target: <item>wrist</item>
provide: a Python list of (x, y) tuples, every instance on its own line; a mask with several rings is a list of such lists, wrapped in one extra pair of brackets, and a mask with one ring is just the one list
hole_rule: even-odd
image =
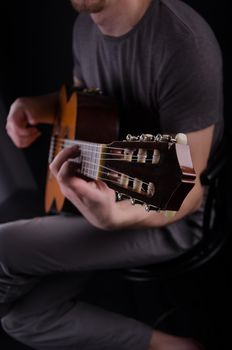
[(119, 229), (134, 229), (144, 227), (146, 227), (146, 221), (150, 213), (146, 212), (142, 205), (138, 204), (132, 205), (130, 200), (126, 199), (115, 203), (115, 208), (112, 212), (111, 221), (111, 228), (112, 230)]
[(21, 103), (26, 106), (27, 111), (28, 110), (33, 112), (30, 113), (30, 121), (32, 125), (41, 124), (54, 124), (56, 121), (58, 115), (59, 105), (59, 94), (55, 92), (56, 93), (50, 93), (50, 94), (32, 97), (27, 97), (21, 98)]

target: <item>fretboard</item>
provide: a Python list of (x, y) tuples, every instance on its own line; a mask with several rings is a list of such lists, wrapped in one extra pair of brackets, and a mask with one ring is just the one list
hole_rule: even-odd
[(64, 139), (57, 138), (56, 136), (53, 136), (51, 141), (49, 155), (49, 164), (53, 160), (56, 155), (62, 150), (73, 145), (78, 145), (80, 150), (80, 156), (77, 157), (71, 160), (80, 164), (80, 173), (85, 176), (92, 179), (98, 179), (100, 175), (100, 168), (102, 160), (102, 155), (103, 149), (107, 146), (104, 144), (95, 143), (84, 141)]

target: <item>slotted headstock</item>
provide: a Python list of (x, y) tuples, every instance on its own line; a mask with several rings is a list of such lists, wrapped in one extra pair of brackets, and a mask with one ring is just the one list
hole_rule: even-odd
[(196, 175), (194, 170), (188, 145), (184, 143), (179, 143), (180, 136), (174, 137), (170, 135), (148, 135), (134, 136), (128, 135), (126, 140), (113, 142), (107, 146), (106, 151), (107, 155), (104, 160), (105, 176), (108, 186), (115, 190), (118, 194), (119, 200), (123, 195), (130, 198), (133, 204), (137, 202), (144, 203), (146, 209), (178, 211), (183, 201), (195, 183)]

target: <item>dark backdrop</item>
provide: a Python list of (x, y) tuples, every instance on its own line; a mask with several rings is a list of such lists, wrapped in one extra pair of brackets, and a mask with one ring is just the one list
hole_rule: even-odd
[[(50, 91), (57, 90), (63, 82), (72, 82), (72, 51), (71, 44), (73, 23), (77, 14), (72, 8), (69, 0), (41, 0), (37, 1), (25, 0), (1, 0), (0, 9), (1, 40), (0, 89), (0, 94), (6, 106), (6, 111), (10, 104), (16, 97), (24, 95), (33, 95), (45, 93)], [(228, 0), (221, 0), (220, 2), (208, 0), (184, 0), (202, 14), (212, 27), (217, 37), (222, 49), (224, 62), (225, 109), (226, 129), (231, 133), (232, 128), (230, 115), (231, 111), (230, 103), (231, 99), (230, 81), (231, 65), (231, 56), (229, 51), (231, 42), (229, 27), (229, 17)], [(35, 152), (41, 153), (44, 148), (47, 150), (46, 140), (42, 138), (42, 140), (32, 147), (32, 150), (25, 151), (26, 155), (31, 159), (33, 169), (35, 169), (37, 178), (41, 169), (33, 159)]]
[(1, 1), (1, 23), (3, 27), (1, 32), (2, 38), (2, 52), (1, 56), (3, 61), (1, 65), (1, 92), (7, 97), (13, 99), (20, 95), (27, 95), (43, 93), (52, 90), (57, 89), (63, 81), (71, 79), (71, 71), (72, 61), (71, 48), (72, 28), (76, 13), (72, 8), (68, 0), (46, 0), (32, 1), (28, 0), (12, 1)]
[[(0, 89), (0, 97), (6, 112), (1, 114), (0, 118), (5, 118), (11, 102), (18, 96), (27, 95), (35, 95), (57, 90), (63, 82), (72, 82), (72, 60), (71, 43), (73, 23), (77, 14), (71, 7), (68, 0), (41, 0), (37, 1), (29, 0), (1, 0), (0, 7)], [(214, 30), (222, 49), (224, 64), (224, 77), (225, 111), (226, 129), (229, 135), (232, 136), (231, 113), (231, 91), (230, 87), (231, 67), (231, 55), (230, 50), (231, 42), (229, 18), (228, 0), (215, 1), (209, 0), (185, 0), (192, 6), (201, 13)], [(45, 128), (45, 135), (28, 150), (22, 152), (29, 164), (40, 189), (43, 189), (46, 171), (49, 129)], [(9, 349), (11, 343), (7, 337), (0, 335), (0, 344), (5, 344), (4, 349)], [(221, 302), (215, 293), (215, 303)], [(228, 201), (228, 211), (231, 211), (231, 205)], [(15, 348), (20, 349), (18, 343)], [(224, 267), (229, 270), (228, 266)]]
[[(72, 8), (69, 0), (41, 0), (37, 1), (25, 0), (2, 0), (0, 5), (1, 27), (1, 58), (2, 62), (0, 68), (0, 93), (4, 96), (5, 102), (9, 104), (16, 97), (22, 95), (30, 95), (42, 93), (56, 89), (65, 81), (70, 82), (72, 78), (72, 57), (71, 48), (72, 26), (77, 14)], [(202, 14), (212, 27), (217, 37), (222, 49), (224, 61), (225, 79), (225, 115), (227, 116), (230, 108), (229, 104), (231, 95), (230, 90), (230, 62), (231, 56), (229, 51), (231, 46), (228, 0), (221, 0), (220, 2), (207, 0), (184, 0)], [(229, 116), (226, 122), (231, 123)]]
[[(0, 118), (5, 118), (10, 105), (18, 96), (24, 96), (42, 94), (52, 91), (57, 91), (64, 82), (72, 83), (72, 31), (73, 23), (77, 15), (71, 6), (69, 0), (42, 0), (36, 1), (26, 0), (14, 1), (1, 0), (0, 7), (0, 24), (1, 28), (0, 35), (1, 48), (0, 61), (0, 98), (6, 112), (1, 114)], [(31, 148), (21, 151), (28, 161), (34, 176), (39, 186), (39, 190), (43, 190), (45, 182), (47, 165), (47, 158), (49, 143), (49, 135), (50, 131), (49, 127), (43, 127), (43, 135)]]

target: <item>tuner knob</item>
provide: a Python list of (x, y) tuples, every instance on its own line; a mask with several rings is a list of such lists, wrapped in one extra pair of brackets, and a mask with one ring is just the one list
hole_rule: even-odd
[(122, 200), (122, 193), (117, 193), (117, 198), (119, 201)]
[(138, 136), (133, 136), (130, 134), (129, 133), (126, 137), (126, 141), (130, 141), (128, 142), (133, 141), (139, 141), (140, 137)]
[(183, 133), (180, 133), (176, 134), (175, 138), (177, 143), (180, 144), (187, 145), (187, 136)]
[(132, 205), (135, 205), (135, 199), (131, 197), (130, 200)]
[(150, 205), (144, 204), (145, 211), (149, 212), (150, 210)]
[(154, 136), (151, 134), (142, 134), (140, 137), (140, 141), (153, 141), (154, 140)]

